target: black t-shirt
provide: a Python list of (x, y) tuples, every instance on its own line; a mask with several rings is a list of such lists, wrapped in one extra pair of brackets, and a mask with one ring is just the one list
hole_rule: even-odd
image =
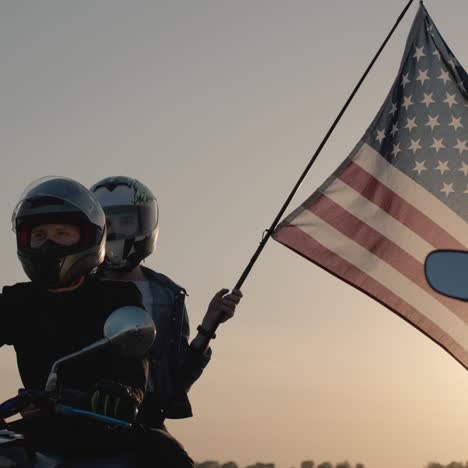
[[(103, 327), (106, 319), (112, 311), (120, 307), (131, 305), (142, 307), (141, 296), (134, 284), (114, 281), (102, 282), (89, 276), (80, 287), (73, 291), (57, 293), (47, 291), (30, 282), (4, 287), (0, 297), (0, 346), (4, 344), (13, 345), (16, 351), (18, 367), (24, 387), (28, 389), (43, 389), (53, 363), (59, 358), (74, 352), (103, 338)], [(107, 348), (100, 351), (96, 351), (65, 364), (58, 370), (59, 382), (65, 387), (83, 391), (87, 391), (98, 381), (103, 379), (112, 380), (128, 386), (135, 390), (135, 396), (142, 397), (146, 385), (148, 366), (146, 359), (124, 358), (115, 351)]]

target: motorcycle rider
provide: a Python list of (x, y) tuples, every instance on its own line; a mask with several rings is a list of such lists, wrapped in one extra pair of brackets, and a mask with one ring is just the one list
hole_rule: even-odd
[[(20, 375), (25, 389), (43, 389), (52, 365), (56, 360), (103, 338), (104, 322), (112, 311), (123, 306), (142, 306), (140, 292), (131, 283), (101, 282), (90, 274), (104, 260), (106, 231), (104, 211), (89, 190), (74, 180), (62, 177), (47, 177), (35, 181), (26, 188), (12, 215), (12, 227), (16, 234), (17, 254), (23, 268), (30, 281), (4, 287), (0, 296), (0, 346), (5, 344), (14, 346)], [(148, 357), (124, 357), (115, 352), (104, 349), (66, 363), (59, 371), (63, 402), (131, 422), (144, 396), (148, 373)], [(126, 450), (137, 446), (129, 433), (112, 433), (103, 427), (75, 418), (71, 421), (62, 416), (49, 415), (41, 417), (25, 417), (17, 423), (17, 430), (24, 433), (35, 450), (46, 451), (109, 451)], [(171, 451), (164, 441), (162, 450)], [(179, 466), (192, 466), (189, 462)]]
[(166, 276), (143, 266), (141, 262), (155, 251), (159, 229), (159, 210), (156, 198), (148, 187), (136, 179), (123, 176), (115, 176), (102, 179), (89, 188), (104, 209), (108, 228), (105, 259), (98, 271), (100, 276), (105, 279), (116, 279), (134, 282), (141, 291), (145, 308), (151, 312), (158, 332), (150, 353), (150, 385), (139, 414), (140, 420), (151, 426), (166, 430), (164, 423), (165, 418), (177, 419), (191, 417), (192, 411), (187, 394), (193, 383), (199, 378), (211, 358), (211, 349), (207, 346), (203, 336), (214, 338), (209, 332), (218, 318), (223, 322), (232, 317), (243, 294), (238, 290), (221, 289), (212, 299), (201, 324), (197, 328), (198, 333), (189, 345), (189, 321), (184, 301), (187, 291)]

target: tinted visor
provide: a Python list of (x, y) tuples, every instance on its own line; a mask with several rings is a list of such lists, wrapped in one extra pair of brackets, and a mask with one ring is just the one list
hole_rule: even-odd
[(91, 223), (99, 227), (103, 227), (104, 223), (104, 214), (99, 204), (92, 194), (83, 186), (74, 180), (62, 177), (51, 176), (39, 179), (28, 185), (22, 194), (12, 214), (12, 229), (16, 230), (18, 217), (27, 216), (41, 216), (59, 214), (76, 213), (80, 213)]
[[(92, 224), (80, 217), (67, 215), (53, 216), (36, 218), (30, 217), (27, 222), (23, 222), (17, 230), (17, 244), (19, 249), (25, 251), (34, 251), (49, 239), (59, 243), (63, 243), (64, 247), (78, 250), (89, 247), (94, 243), (96, 236), (96, 226)], [(79, 238), (77, 242), (67, 244), (68, 236), (62, 236), (61, 230), (67, 231), (67, 226), (73, 226), (78, 229), (79, 234)], [(57, 229), (50, 229), (50, 225), (57, 225)], [(37, 229), (48, 225), (49, 229)], [(40, 233), (44, 234), (41, 237)]]
[(107, 231), (107, 240), (110, 241), (131, 239), (148, 236), (157, 226), (157, 219), (154, 207), (146, 205), (141, 206), (113, 206), (105, 208)]

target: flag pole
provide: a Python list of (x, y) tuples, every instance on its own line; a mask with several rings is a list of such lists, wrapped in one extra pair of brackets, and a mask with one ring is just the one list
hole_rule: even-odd
[(278, 213), (272, 224), (263, 237), (258, 247), (234, 288), (240, 289), (258, 257), (269, 239), (291, 201), (320, 153), (354, 97), (391, 37), (413, 2), (413, 0), (410, 0), (403, 10), (369, 65), (362, 76), (346, 102), (320, 144), (291, 192)]
[[(295, 194), (298, 190), (304, 179), (328, 140), (359, 89), (375, 63), (413, 2), (414, 0), (409, 1), (397, 19), (395, 23), (362, 76), (344, 105), (333, 123), (313, 155), (296, 184), (289, 195), (269, 228), (265, 232), (263, 237), (249, 263), (243, 272), (235, 286), (235, 289), (240, 289), (267, 242), (272, 235), (276, 227)], [(218, 322), (210, 332), (214, 333), (220, 322)], [(203, 336), (208, 342), (210, 337)], [(422, 5), (422, 0), (419, 1)]]

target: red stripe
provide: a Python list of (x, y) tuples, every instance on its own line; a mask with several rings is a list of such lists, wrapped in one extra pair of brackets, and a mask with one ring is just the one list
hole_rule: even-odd
[(29, 228), (27, 225), (23, 225), (20, 230), (20, 245), (23, 249), (28, 247), (28, 233), (30, 229)]
[(350, 213), (323, 194), (309, 210), (340, 232), (366, 249), (394, 268), (450, 310), (468, 325), (467, 309), (465, 304), (437, 293), (429, 286), (425, 278), (424, 265), (395, 243)]
[(368, 295), (410, 323), (446, 350), (468, 370), (468, 353), (444, 331), (428, 318), (401, 298), (361, 270), (356, 267), (322, 245), (295, 226), (285, 225), (273, 235), (275, 239), (334, 275)]
[(339, 179), (403, 224), (412, 230), (421, 237), (436, 248), (442, 248), (465, 249), (465, 246), (455, 239), (452, 235), (436, 224), (424, 214), (393, 191), (381, 183), (369, 173), (353, 162), (352, 161), (339, 177)]

